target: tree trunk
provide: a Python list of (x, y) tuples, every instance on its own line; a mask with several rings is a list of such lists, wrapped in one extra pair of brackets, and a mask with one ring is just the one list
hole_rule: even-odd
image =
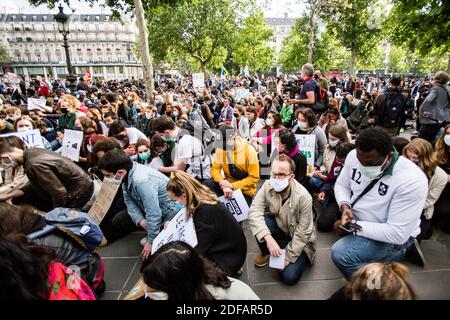
[(447, 69), (447, 73), (450, 74), (450, 51), (447, 56), (448, 60)]
[(355, 69), (354, 71), (356, 60), (356, 52), (354, 48), (353, 50), (352, 48), (351, 53), (349, 68), (349, 72), (350, 76), (354, 77), (355, 75)]
[(205, 81), (207, 80), (207, 76), (206, 63), (205, 61), (200, 61), (201, 65), (202, 73), (203, 71)]
[(153, 71), (152, 58), (149, 51), (148, 35), (148, 31), (147, 26), (145, 21), (144, 12), (141, 0), (134, 0), (135, 7), (136, 11), (136, 17), (137, 25), (139, 30), (139, 34), (141, 41), (141, 56), (143, 68), (143, 74), (146, 90), (147, 99), (153, 99), (154, 84)]
[(315, 20), (315, 8), (311, 7), (314, 6), (311, 4), (309, 20), (308, 24), (309, 32), (308, 54), (308, 60), (307, 62), (312, 64), (313, 62), (314, 39), (315, 35), (315, 30), (314, 26)]

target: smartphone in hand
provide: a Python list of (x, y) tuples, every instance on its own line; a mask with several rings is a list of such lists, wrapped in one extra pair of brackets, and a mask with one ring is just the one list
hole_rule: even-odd
[(350, 233), (353, 233), (355, 231), (359, 231), (363, 228), (361, 226), (356, 223), (356, 220), (352, 220), (344, 225), (340, 225), (339, 227), (344, 230)]

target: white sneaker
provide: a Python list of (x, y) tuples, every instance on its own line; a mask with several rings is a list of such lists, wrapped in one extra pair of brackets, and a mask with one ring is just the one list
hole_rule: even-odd
[(140, 244), (142, 247), (145, 246), (145, 245), (147, 241), (147, 237), (145, 237), (140, 240)]

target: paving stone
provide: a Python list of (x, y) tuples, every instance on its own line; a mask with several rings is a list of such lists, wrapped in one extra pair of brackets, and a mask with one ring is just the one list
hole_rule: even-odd
[(418, 299), (429, 300), (450, 300), (450, 270), (443, 270), (445, 271), (422, 272), (414, 273), (410, 275), (409, 280), (414, 289), (418, 295)]
[(145, 232), (133, 232), (118, 240), (104, 247), (100, 248), (99, 253), (102, 257), (138, 257), (142, 250), (142, 248), (139, 243), (141, 239), (145, 236)]
[(105, 277), (106, 287), (108, 291), (122, 291), (125, 285), (130, 276), (132, 270), (138, 259), (136, 258), (110, 258), (104, 259), (105, 267)]
[(121, 293), (121, 291), (106, 291), (100, 300), (118, 300), (119, 297)]

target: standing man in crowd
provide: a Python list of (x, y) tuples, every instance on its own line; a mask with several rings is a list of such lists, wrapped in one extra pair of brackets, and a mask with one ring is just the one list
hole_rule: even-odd
[(308, 63), (303, 65), (302, 69), (303, 79), (304, 83), (301, 90), (300, 95), (298, 100), (295, 99), (289, 100), (288, 104), (295, 104), (296, 106), (294, 112), (298, 109), (303, 108), (312, 108), (312, 107), (316, 101), (316, 95), (317, 85), (313, 79), (314, 73), (314, 68), (312, 64)]

